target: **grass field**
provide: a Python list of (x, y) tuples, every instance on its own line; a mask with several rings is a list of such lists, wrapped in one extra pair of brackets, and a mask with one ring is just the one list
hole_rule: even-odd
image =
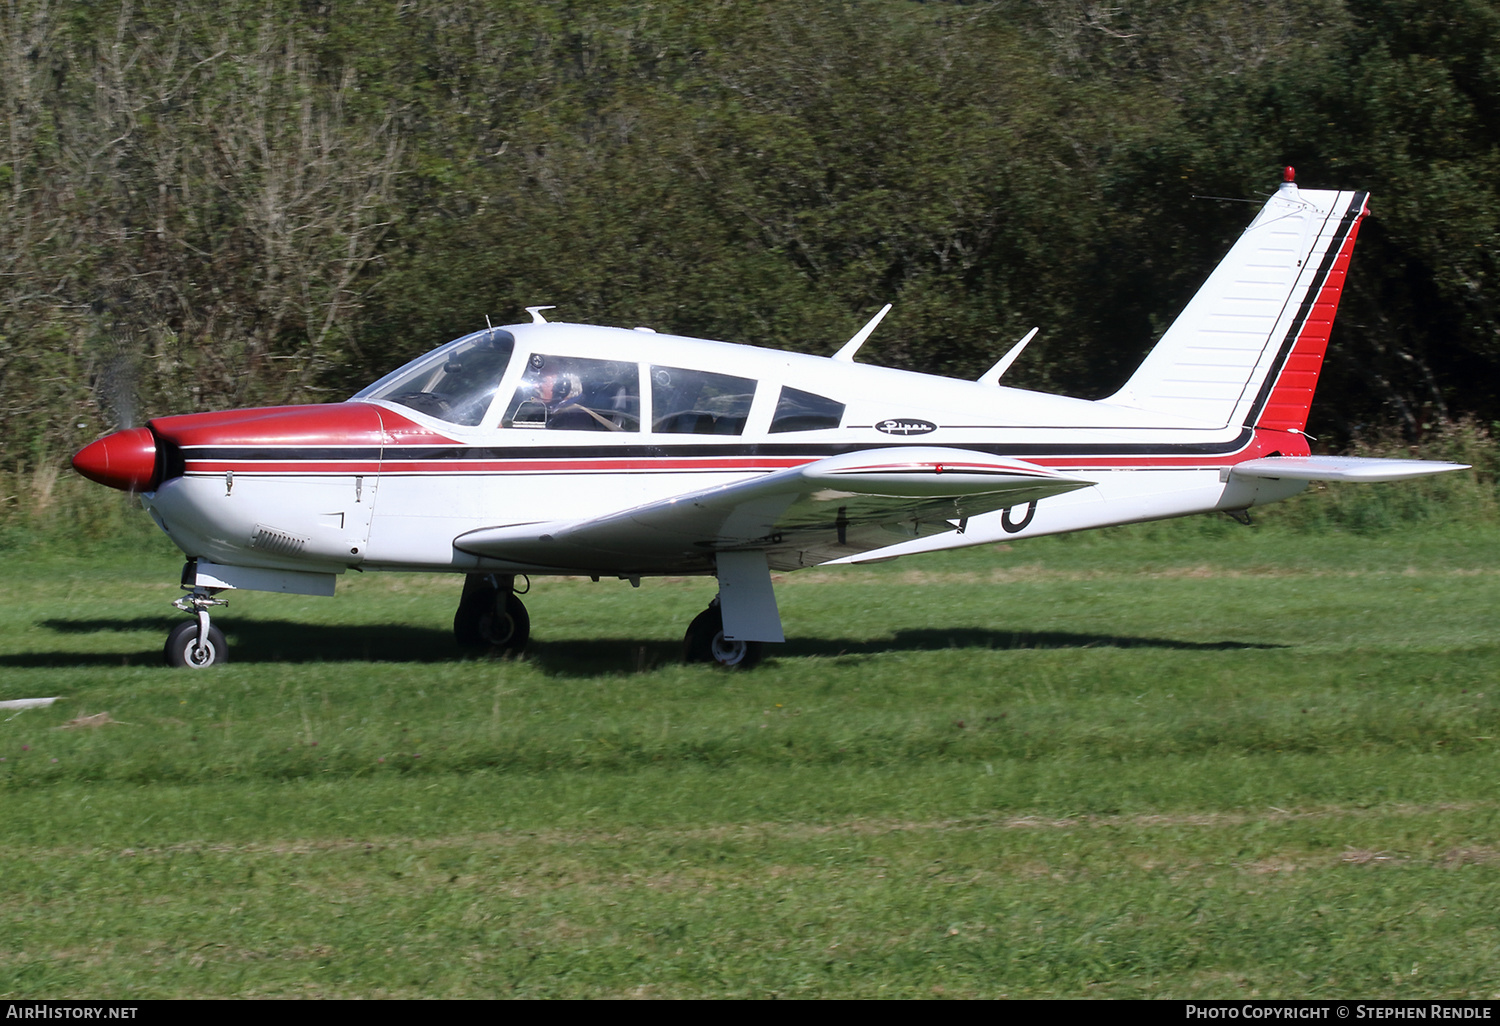
[[(457, 578), (349, 574), (335, 600), (238, 593), (216, 618), (234, 646), (231, 665), (201, 674), (159, 668), (180, 557), (145, 531), (77, 553), (12, 545), (0, 574), (0, 699), (60, 695), (66, 700), (0, 720), (0, 997), (403, 996), (1500, 997), (1500, 648), (1500, 529), (1487, 522), (1448, 524), (1394, 518), (1359, 532), (1237, 526), (1204, 518), (785, 577), (777, 589), (790, 641), (751, 674), (678, 664), (681, 631), (713, 593), (710, 581), (538, 581), (529, 597), (534, 647), (520, 662), (459, 657), (449, 639)], [(106, 713), (109, 724), (68, 727), (70, 721)]]

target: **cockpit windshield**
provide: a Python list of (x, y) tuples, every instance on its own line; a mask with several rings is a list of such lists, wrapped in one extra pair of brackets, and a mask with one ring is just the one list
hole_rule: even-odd
[(396, 403), (454, 424), (476, 427), (483, 420), (508, 365), (516, 341), (511, 333), (502, 329), (489, 329), (463, 337), (417, 359), (381, 379), (355, 395), (353, 399), (378, 399)]

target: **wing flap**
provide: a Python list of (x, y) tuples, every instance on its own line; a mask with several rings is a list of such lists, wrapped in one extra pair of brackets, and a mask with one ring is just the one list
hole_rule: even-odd
[(586, 520), (496, 526), (469, 532), (454, 540), (455, 547), (467, 553), (540, 566), (652, 573), (712, 571), (714, 552), (743, 549), (764, 550), (773, 569), (790, 569), (889, 545), (903, 538), (952, 530), (955, 521), (1087, 486), (1093, 482), (1063, 476), (1040, 466), (966, 450), (913, 446), (886, 448), (849, 453)]

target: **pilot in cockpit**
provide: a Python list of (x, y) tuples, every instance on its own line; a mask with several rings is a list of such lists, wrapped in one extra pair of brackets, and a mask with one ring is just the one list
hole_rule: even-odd
[(549, 414), (554, 413), (575, 405), (582, 401), (583, 393), (582, 383), (578, 375), (561, 371), (556, 368), (547, 368), (533, 384), (535, 397), (544, 405)]
[(532, 354), (503, 426), (582, 430), (636, 430), (638, 405), (633, 364), (569, 357), (556, 357)]
[(580, 376), (568, 370), (559, 360), (538, 355), (531, 356), (528, 369), (519, 384), (506, 423), (513, 426), (546, 427), (557, 412), (576, 406), (582, 400), (583, 388)]

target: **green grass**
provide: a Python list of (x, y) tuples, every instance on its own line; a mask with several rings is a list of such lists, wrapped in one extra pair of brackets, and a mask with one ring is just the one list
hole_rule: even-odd
[[(1321, 533), (1299, 507), (1255, 530), (1204, 518), (788, 576), (777, 587), (790, 641), (751, 674), (678, 664), (682, 628), (711, 596), (711, 581), (535, 581), (532, 650), (519, 662), (459, 657), (449, 638), (457, 578), (350, 574), (335, 600), (239, 593), (215, 616), (234, 646), (232, 664), (203, 674), (158, 667), (179, 565), (170, 548), (126, 520), (124, 545), (11, 544), (0, 580), (0, 698), (64, 695), (56, 705), (0, 721), (0, 997), (401, 996), (1500, 997), (1500, 800), (1493, 785), (1500, 767), (1500, 527), (1401, 498), (1379, 501), (1405, 514)], [(70, 718), (106, 711), (117, 724), (60, 730)]]

